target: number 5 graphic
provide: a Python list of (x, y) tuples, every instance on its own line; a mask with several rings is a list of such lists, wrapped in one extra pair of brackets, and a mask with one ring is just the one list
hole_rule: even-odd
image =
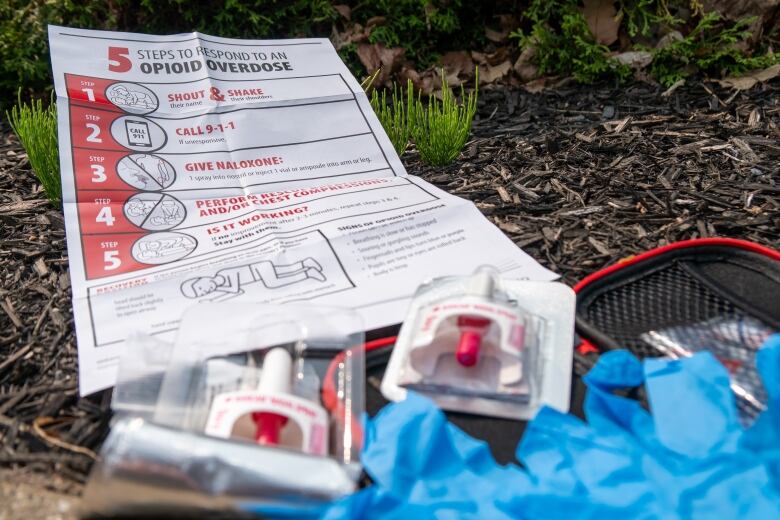
[(108, 59), (109, 63), (108, 70), (114, 72), (126, 72), (130, 70), (132, 66), (132, 62), (129, 58), (129, 48), (112, 47), (108, 47)]

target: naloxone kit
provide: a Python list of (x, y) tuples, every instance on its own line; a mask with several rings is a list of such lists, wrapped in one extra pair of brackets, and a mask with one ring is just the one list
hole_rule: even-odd
[(402, 327), (381, 387), (386, 398), (396, 401), (403, 399), (409, 389), (430, 397), (444, 409), (517, 419), (528, 419), (545, 403), (566, 412), (569, 405), (575, 302), (574, 292), (563, 284), (552, 282), (532, 282), (502, 279), (494, 268), (482, 267), (470, 276), (440, 278), (421, 286), (414, 298)]
[[(282, 510), (301, 517), (354, 490), (361, 471), (359, 457), (364, 437), (360, 420), (364, 410), (364, 348), (362, 320), (352, 311), (325, 307), (239, 303), (212, 303), (193, 306), (185, 312), (173, 345), (147, 335), (136, 335), (128, 339), (128, 350), (120, 364), (120, 373), (112, 404), (119, 417), (103, 447), (101, 461), (96, 465), (85, 494), (85, 508), (92, 512), (132, 514), (152, 505), (156, 512), (188, 513), (196, 505), (199, 511), (270, 514)], [(148, 493), (127, 493), (127, 489), (145, 489)], [(204, 329), (203, 322), (216, 324)]]

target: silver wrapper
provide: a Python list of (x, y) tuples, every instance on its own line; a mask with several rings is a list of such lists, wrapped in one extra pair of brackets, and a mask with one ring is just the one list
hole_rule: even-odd
[(234, 442), (160, 426), (138, 418), (120, 418), (114, 425), (101, 450), (101, 457), (95, 465), (84, 493), (82, 514), (86, 517), (176, 514), (223, 513), (235, 517), (247, 511), (300, 511), (301, 515), (315, 512), (329, 502), (355, 490), (354, 472), (331, 459), (310, 456), (287, 450), (260, 447), (248, 443)]

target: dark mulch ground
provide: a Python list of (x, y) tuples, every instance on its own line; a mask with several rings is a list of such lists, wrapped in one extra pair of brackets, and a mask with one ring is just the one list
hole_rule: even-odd
[[(500, 89), (482, 91), (475, 135), (460, 160), (450, 167), (434, 168), (421, 165), (414, 150), (403, 156), (409, 170), (453, 193), (471, 200), (514, 241), (545, 265), (561, 273), (565, 282), (573, 283), (585, 275), (626, 256), (677, 240), (710, 236), (739, 237), (780, 249), (780, 82), (737, 94), (703, 83), (691, 83), (664, 97), (661, 87), (646, 85), (564, 86), (538, 94)], [(21, 148), (3, 127), (0, 137), (0, 256), (3, 266), (0, 294), (0, 466), (22, 465), (25, 471), (52, 471), (72, 482), (71, 491), (77, 491), (92, 462), (89, 450), (97, 450), (108, 421), (106, 395), (77, 399), (76, 357), (62, 216), (45, 202)]]

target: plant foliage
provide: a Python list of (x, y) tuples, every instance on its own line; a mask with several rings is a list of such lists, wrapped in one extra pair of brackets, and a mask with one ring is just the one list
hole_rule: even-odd
[(23, 86), (26, 93), (41, 93), (51, 88), (47, 33), (47, 24), (52, 24), (95, 29), (133, 31), (157, 34), (170, 34), (195, 30), (227, 37), (260, 38), (274, 38), (316, 36), (327, 36), (338, 14), (329, 0), (227, 0), (223, 2), (193, 2), (189, 0), (115, 0), (108, 2), (96, 0), (1, 0), (0, 5), (0, 103), (12, 103), (19, 85)]
[(483, 3), (464, 0), (378, 0), (371, 2), (360, 2), (353, 9), (353, 20), (365, 25), (370, 20), (381, 20), (372, 30), (369, 39), (370, 43), (381, 43), (388, 47), (404, 47), (407, 56), (423, 68), (435, 63), (440, 53), (447, 50), (458, 50), (464, 48), (479, 48), (484, 42), (484, 26), (492, 18), (491, 2)]
[(732, 24), (727, 23), (715, 12), (705, 13), (696, 26), (684, 38), (674, 41), (654, 52), (650, 72), (660, 83), (669, 86), (690, 74), (693, 69), (713, 74), (739, 75), (751, 70), (767, 67), (780, 61), (780, 54), (770, 53), (758, 56), (749, 56), (739, 47), (739, 43), (745, 41), (751, 34), (745, 29), (752, 23), (752, 19), (744, 19)]
[(660, 25), (674, 26), (682, 23), (682, 20), (676, 18), (671, 14), (666, 0), (619, 0), (619, 16), (621, 16), (629, 36), (633, 37), (640, 35), (647, 37), (651, 35), (654, 28)]
[[(381, 94), (375, 89), (371, 96), (371, 104), (396, 151), (400, 154), (406, 150), (410, 141), (414, 142), (422, 160), (430, 165), (445, 165), (455, 161), (468, 138), (476, 108), (478, 96), (478, 69), (475, 74), (475, 89), (467, 94), (461, 84), (459, 103), (448, 84), (443, 70), (441, 71), (442, 81), (441, 100), (431, 94), (425, 104), (419, 91), (415, 97), (413, 83), (408, 79), (405, 90), (397, 85), (393, 85), (389, 103), (386, 89)], [(370, 85), (370, 78), (366, 86)]]
[(530, 34), (526, 35), (521, 31), (513, 32), (512, 36), (519, 39), (521, 47), (531, 46), (536, 49), (536, 59), (540, 74), (571, 75), (579, 82), (590, 83), (606, 76), (616, 75), (622, 78), (630, 75), (630, 70), (608, 56), (609, 48), (596, 43), (584, 17), (575, 0), (532, 0), (526, 15), (533, 23)]
[(18, 104), (12, 108), (11, 112), (6, 114), (12, 128), (18, 137), (26, 152), (33, 170), (43, 186), (48, 199), (55, 205), (59, 204), (61, 197), (61, 181), (59, 169), (58, 143), (57, 136), (57, 116), (56, 105), (52, 99), (48, 107), (44, 107), (41, 100), (35, 100), (30, 104), (22, 104), (20, 95)]
[[(746, 30), (754, 20), (749, 18), (733, 22), (726, 21), (716, 12), (704, 13), (700, 0), (617, 0), (618, 11), (615, 20), (619, 19), (629, 37), (649, 37), (666, 33), (678, 29), (685, 32), (685, 21), (671, 13), (673, 5), (677, 12), (684, 8), (691, 13), (695, 23), (685, 36), (657, 49), (650, 49), (653, 58), (649, 73), (658, 81), (668, 86), (695, 72), (719, 75), (739, 75), (751, 70), (765, 67), (780, 61), (780, 55), (771, 52), (754, 56), (745, 51), (750, 33)], [(535, 61), (541, 74), (571, 75), (580, 82), (589, 83), (601, 78), (613, 76), (624, 78), (630, 75), (630, 69), (611, 58), (611, 50), (606, 46), (597, 44), (583, 15), (579, 0), (532, 0), (524, 15), (531, 25), (530, 32), (516, 31), (511, 35), (519, 40), (521, 46), (535, 48)]]
[[(25, 94), (45, 94), (51, 87), (46, 24), (99, 29), (168, 34), (195, 30), (228, 37), (265, 38), (328, 36), (341, 28), (354, 29), (360, 26), (369, 43), (402, 48), (417, 71), (433, 65), (446, 51), (485, 50), (492, 44), (486, 40), (485, 27), (495, 27), (500, 14), (504, 20), (516, 14), (523, 26), (513, 33), (524, 47), (533, 46), (537, 51), (535, 60), (543, 74), (572, 75), (583, 83), (610, 76), (626, 77), (628, 69), (611, 58), (618, 44), (608, 48), (595, 41), (582, 14), (583, 2), (596, 0), (493, 0), (481, 2), (462, 0), (229, 0), (222, 2), (194, 2), (186, 0), (0, 0), (0, 111), (14, 103), (19, 85)], [(700, 70), (731, 75), (777, 61), (777, 55), (746, 51), (746, 21), (730, 22), (704, 14), (703, 0), (616, 0), (608, 4), (618, 9), (616, 19), (622, 25), (620, 47), (625, 49), (631, 42), (649, 44), (672, 30), (679, 30), (688, 41), (657, 52), (658, 65), (650, 71), (664, 83)], [(364, 71), (357, 57), (357, 40), (346, 43), (339, 52), (357, 75)], [(336, 3), (349, 7), (348, 19), (336, 9)], [(700, 57), (708, 52), (714, 56), (710, 60)]]
[(414, 123), (414, 112), (415, 104), (413, 84), (408, 79), (405, 94), (402, 88), (394, 83), (389, 104), (387, 98), (387, 90), (383, 89), (380, 95), (378, 90), (374, 89), (371, 96), (371, 104), (397, 153), (402, 154), (408, 146), (410, 138), (411, 127)]
[(427, 106), (422, 103), (420, 92), (414, 102), (414, 108), (411, 116), (413, 123), (410, 128), (410, 133), (422, 160), (430, 165), (445, 165), (454, 161), (458, 156), (468, 138), (473, 118), (476, 112), (478, 92), (478, 71), (475, 80), (475, 89), (466, 95), (465, 90), (461, 84), (461, 103), (458, 102), (447, 83), (446, 75), (442, 70), (442, 96), (441, 100), (432, 95), (428, 98)]

